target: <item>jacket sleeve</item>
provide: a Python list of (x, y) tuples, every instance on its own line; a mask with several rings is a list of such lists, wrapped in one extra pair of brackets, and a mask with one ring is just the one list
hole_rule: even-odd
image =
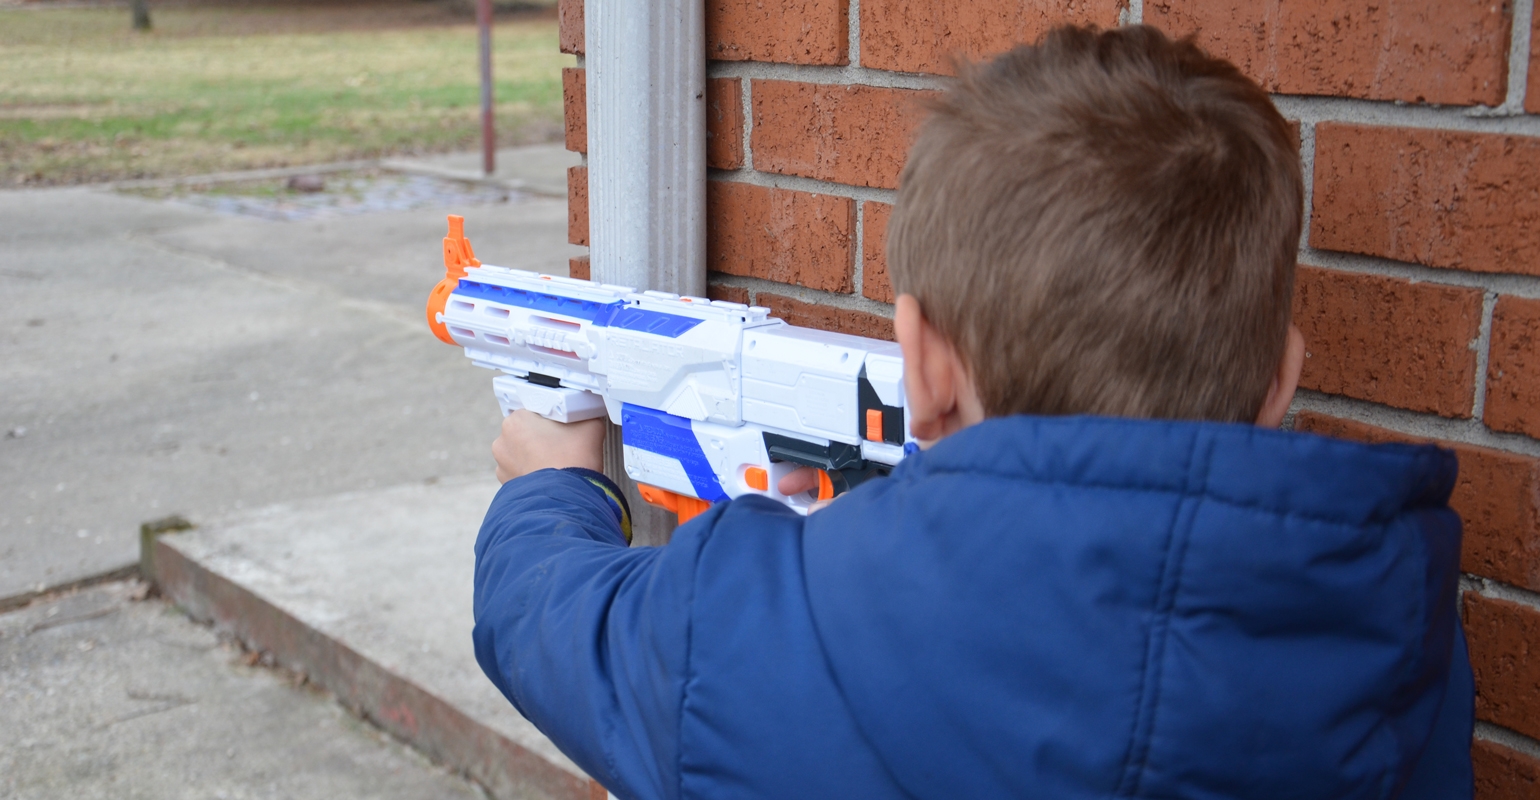
[(663, 548), (627, 548), (622, 526), (627, 512), (613, 484), (592, 472), (543, 470), (506, 483), (492, 503), (476, 543), (474, 644), (478, 664), (512, 704), (587, 773), (621, 798), (678, 796), (679, 724), (685, 686), (694, 577), (699, 551), (720, 511), (708, 512), (681, 530), (696, 531)]

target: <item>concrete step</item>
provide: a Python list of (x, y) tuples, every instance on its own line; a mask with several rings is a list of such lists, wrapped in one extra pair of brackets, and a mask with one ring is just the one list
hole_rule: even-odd
[(186, 531), (146, 538), (145, 563), (163, 594), (197, 619), (209, 621), (333, 693), (348, 707), (441, 763), (466, 775), (498, 798), (600, 799), (606, 794), (500, 695), (476, 665), (471, 642), (473, 546), (482, 516), (498, 486), (489, 476), (474, 476), (360, 492), (246, 512)]

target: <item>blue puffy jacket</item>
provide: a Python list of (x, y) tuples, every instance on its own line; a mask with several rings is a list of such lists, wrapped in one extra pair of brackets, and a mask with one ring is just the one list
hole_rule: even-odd
[(1430, 446), (1366, 445), (1236, 425), (1011, 416), (969, 427), (805, 519), (755, 496), (718, 505), (680, 529), (666, 548), (625, 548), (616, 506), (592, 480), (571, 472), (545, 470), (505, 484), (488, 513), (476, 547), (475, 642), (479, 663), (512, 703), (586, 771), (622, 798), (854, 797), (1469, 798), (1473, 685), (1456, 607), (1461, 522), (1446, 504), (1457, 473), (1453, 455)]

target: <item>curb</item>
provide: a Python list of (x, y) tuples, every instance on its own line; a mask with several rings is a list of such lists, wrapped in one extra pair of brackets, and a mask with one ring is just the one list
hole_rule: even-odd
[(585, 780), (483, 725), (448, 702), (333, 639), (228, 578), (204, 567), (177, 548), (174, 534), (145, 538), (154, 572), (153, 581), (164, 596), (197, 620), (210, 623), (235, 635), (253, 649), (271, 653), (282, 666), (303, 673), (312, 682), (332, 693), (345, 707), (428, 756), (483, 786), (493, 797), (507, 799), (541, 797), (563, 800), (593, 800), (607, 795), (597, 781)]

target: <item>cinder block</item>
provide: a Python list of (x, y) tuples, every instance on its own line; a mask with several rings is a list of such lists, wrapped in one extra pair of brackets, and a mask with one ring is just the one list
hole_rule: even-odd
[(878, 202), (865, 202), (863, 206), (862, 238), (863, 242), (863, 294), (868, 298), (893, 304), (895, 297), (887, 270), (886, 247), (886, 236), (892, 205)]
[(562, 73), (565, 147), (568, 151), (587, 153), (586, 118), (586, 70), (577, 68), (563, 68)]
[(773, 316), (780, 317), (790, 324), (891, 341), (895, 338), (891, 319), (873, 314), (800, 301), (793, 298), (772, 293), (760, 292), (757, 297), (759, 305), (770, 308)]
[(1475, 797), (1479, 800), (1532, 800), (1540, 795), (1540, 760), (1495, 742), (1483, 739), (1474, 739), (1472, 745), (1472, 758), (1475, 776)]
[(1323, 95), (1450, 105), (1501, 104), (1506, 90), (1508, 41), (1511, 27), (1511, 4), (1460, 0), (1399, 0), (1370, 4), (1339, 0), (1297, 0), (1265, 2), (1254, 0), (1170, 0), (1145, 5), (1144, 21), (1177, 36), (1195, 34), (1203, 49), (1233, 62), (1270, 92), (1299, 95)]
[(1535, 657), (1540, 645), (1540, 611), (1527, 605), (1468, 592), (1463, 597), (1464, 621), (1476, 683), (1476, 718), (1506, 727), (1531, 738), (1540, 738), (1540, 658)]
[(999, 2), (995, 0), (862, 0), (860, 6), (861, 66), (904, 72), (952, 74), (954, 55), (978, 61), (1007, 50), (1017, 44), (1037, 42), (1048, 30), (1063, 24), (1115, 26), (1127, 0), (1025, 0), (1021, 2)]
[(568, 168), (568, 228), (569, 242), (573, 244), (587, 246), (589, 242), (589, 214), (587, 168), (582, 166)]
[(1451, 505), (1460, 515), (1464, 524), (1462, 569), (1466, 572), (1540, 592), (1540, 459), (1473, 445), (1408, 436), (1366, 424), (1305, 411), (1296, 416), (1295, 430), (1366, 442), (1434, 443), (1454, 451), (1459, 461), (1459, 477), (1451, 497)]
[(744, 183), (712, 181), (708, 184), (708, 269), (734, 275), (747, 276), (834, 292), (851, 292), (853, 280), (854, 201), (849, 198), (756, 186)]
[(848, 0), (707, 0), (705, 11), (707, 59), (730, 61), (756, 61), (814, 65), (840, 65), (848, 63)]
[(896, 188), (902, 167), (924, 116), (921, 101), (932, 93), (900, 89), (760, 80), (752, 83), (754, 121), (750, 140), (756, 170), (805, 177), (859, 186)]
[(1315, 174), (1310, 242), (1313, 247), (1378, 256), (1448, 269), (1540, 275), (1540, 138), (1495, 134), (1322, 123), (1316, 127)]
[(1474, 400), (1476, 354), (1469, 345), (1478, 338), (1482, 306), (1481, 290), (1424, 283), (1373, 275), (1349, 273), (1301, 266), (1297, 275), (1292, 316), (1306, 338), (1307, 356), (1300, 384), (1305, 388), (1452, 418), (1470, 418)]
[(1540, 300), (1505, 297), (1499, 298), (1494, 311), (1488, 371), (1484, 421), (1492, 429), (1540, 438)]

